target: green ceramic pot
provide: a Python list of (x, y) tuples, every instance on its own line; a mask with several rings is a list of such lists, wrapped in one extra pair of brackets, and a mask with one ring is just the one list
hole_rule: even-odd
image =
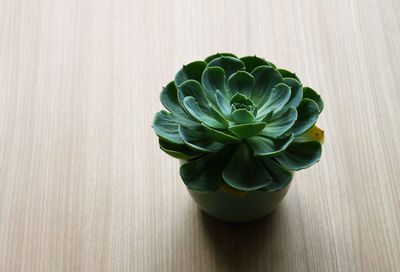
[[(217, 219), (228, 222), (247, 222), (262, 218), (274, 210), (283, 199), (288, 191), (292, 180), (281, 190), (271, 192), (260, 190), (251, 191), (240, 197), (235, 196), (222, 189), (222, 185), (216, 192), (210, 193), (201, 193), (188, 189), (191, 196), (198, 206), (202, 210), (211, 216)], [(180, 160), (181, 165), (187, 161)]]
[(189, 193), (200, 209), (217, 219), (229, 222), (246, 222), (258, 219), (263, 217), (275, 209), (285, 196), (290, 186), (290, 183), (281, 190), (272, 192), (258, 190), (249, 192), (243, 197), (235, 197), (221, 189), (213, 193), (201, 193), (188, 189)]

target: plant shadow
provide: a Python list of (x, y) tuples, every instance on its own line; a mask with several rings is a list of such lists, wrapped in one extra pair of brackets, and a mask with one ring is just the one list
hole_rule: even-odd
[(204, 237), (203, 238), (210, 255), (208, 257), (214, 259), (215, 267), (215, 271), (274, 271), (283, 265), (290, 257), (284, 247), (283, 242), (288, 246), (286, 238), (288, 225), (288, 213), (285, 205), (282, 203), (277, 209), (262, 219), (247, 223), (228, 223), (220, 221), (199, 210), (199, 214), (198, 218), (200, 226), (199, 228)]

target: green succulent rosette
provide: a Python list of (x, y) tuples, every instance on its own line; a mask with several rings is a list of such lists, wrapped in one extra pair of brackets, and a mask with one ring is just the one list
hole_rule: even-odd
[(314, 126), (324, 105), (320, 96), (311, 88), (302, 86), (300, 79), (293, 73), (283, 69), (279, 69), (272, 63), (256, 56), (237, 57), (229, 53), (218, 53), (207, 58), (203, 61), (195, 61), (183, 66), (172, 81), (161, 92), (160, 99), (166, 109), (155, 114), (153, 128), (159, 139), (160, 148), (173, 157), (188, 161), (180, 167), (180, 176), (189, 189), (205, 193), (215, 192), (220, 186), (227, 191), (247, 192), (260, 189), (270, 191), (280, 190), (290, 182), (294, 171), (309, 167), (318, 162), (322, 152), (323, 131)]

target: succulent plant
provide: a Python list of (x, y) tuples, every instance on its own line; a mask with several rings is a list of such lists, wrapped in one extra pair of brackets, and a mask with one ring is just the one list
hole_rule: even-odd
[(303, 86), (300, 80), (295, 74), (283, 69), (277, 69), (273, 63), (255, 56), (238, 57), (229, 53), (218, 53), (208, 57), (203, 61), (195, 61), (183, 66), (172, 81), (162, 90), (160, 97), (162, 103), (168, 111), (163, 110), (155, 114), (153, 128), (159, 139), (160, 148), (168, 154), (185, 162), (180, 168), (180, 174), (183, 181), (189, 189), (205, 193), (214, 192), (221, 186), (225, 191), (242, 192), (257, 190), (277, 191), (286, 186), (291, 180), (294, 171), (309, 167), (319, 161), (322, 149), (323, 133), (315, 124), (324, 106), (322, 99), (313, 89)]

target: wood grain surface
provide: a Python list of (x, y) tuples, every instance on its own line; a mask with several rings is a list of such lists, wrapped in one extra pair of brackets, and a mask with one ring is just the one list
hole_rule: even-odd
[[(51, 0), (36, 1), (0, 0), (0, 271), (332, 271), (400, 271), (400, 67), (400, 2), (396, 0), (343, 0), (215, 1)], [(280, 67), (295, 71), (305, 84), (320, 92), (326, 104), (318, 123), (325, 131), (325, 143), (321, 163), (298, 173), (288, 195), (275, 212), (263, 219), (249, 224), (228, 224), (217, 221), (200, 212), (190, 198), (178, 174), (179, 162), (161, 152), (151, 124), (155, 112), (161, 109), (159, 98), (160, 88), (170, 82), (182, 64), (224, 51), (233, 52), (240, 56), (257, 54), (271, 60)]]

